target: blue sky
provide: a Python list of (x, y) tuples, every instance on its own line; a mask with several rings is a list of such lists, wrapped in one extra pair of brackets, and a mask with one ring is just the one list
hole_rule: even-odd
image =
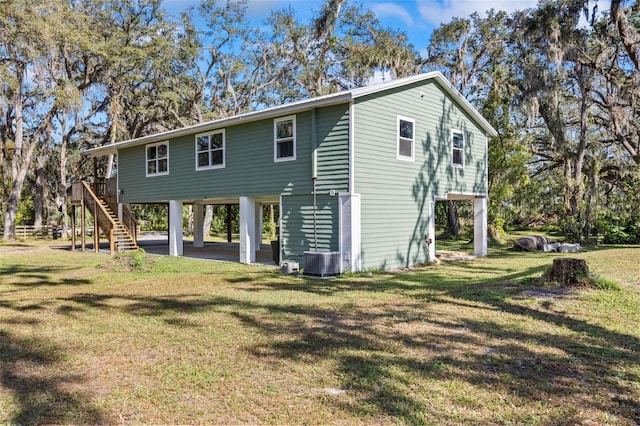
[[(486, 11), (492, 8), (509, 12), (535, 7), (539, 0), (360, 0), (353, 3), (360, 3), (373, 11), (384, 26), (405, 31), (408, 35), (416, 50), (421, 51), (427, 47), (431, 32), (442, 23), (448, 22), (454, 17), (468, 17), (473, 11), (484, 15)], [(301, 19), (308, 19), (314, 11), (320, 10), (323, 0), (249, 0), (248, 15), (248, 25), (260, 25), (265, 18), (269, 16), (272, 10), (286, 8), (289, 4), (297, 11)], [(169, 13), (176, 14), (190, 6), (198, 5), (200, 0), (163, 0), (164, 6)], [(597, 0), (599, 11), (609, 8), (610, 0)]]

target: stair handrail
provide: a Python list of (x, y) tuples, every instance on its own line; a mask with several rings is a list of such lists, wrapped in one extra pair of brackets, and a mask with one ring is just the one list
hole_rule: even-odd
[(126, 228), (132, 233), (133, 238), (137, 243), (137, 232), (138, 222), (135, 218), (132, 213), (125, 204), (122, 204), (122, 213), (123, 217), (122, 220)]
[(122, 217), (119, 219), (123, 225), (127, 228), (128, 232), (132, 235), (133, 239), (137, 242), (137, 234), (138, 222), (133, 215), (131, 211), (126, 204), (119, 204), (113, 201), (113, 198), (111, 197), (103, 199), (114, 212), (118, 211), (119, 205), (122, 209)]
[[(86, 194), (87, 192), (93, 200), (95, 204), (101, 211), (111, 224), (111, 229), (115, 228), (117, 225), (115, 221), (111, 217), (104, 206), (100, 201), (100, 200), (97, 196), (93, 191), (88, 183), (84, 181), (82, 181)], [(94, 230), (94, 232), (98, 232), (98, 230)]]

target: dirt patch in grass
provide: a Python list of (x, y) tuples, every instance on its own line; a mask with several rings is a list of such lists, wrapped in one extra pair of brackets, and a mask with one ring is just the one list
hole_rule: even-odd
[(520, 296), (524, 298), (528, 298), (545, 300), (550, 299), (561, 299), (569, 297), (573, 295), (573, 290), (569, 288), (557, 287), (553, 288), (545, 287), (534, 288), (525, 290), (520, 293)]

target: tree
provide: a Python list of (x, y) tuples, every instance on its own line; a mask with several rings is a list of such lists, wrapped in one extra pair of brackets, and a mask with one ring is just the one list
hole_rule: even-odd
[(581, 235), (584, 224), (584, 212), (582, 204), (584, 193), (583, 173), (585, 157), (591, 148), (591, 92), (594, 81), (592, 70), (587, 66), (588, 58), (585, 53), (588, 49), (588, 29), (578, 27), (580, 17), (588, 5), (588, 1), (542, 1), (536, 10), (516, 13), (511, 26), (517, 34), (511, 37), (510, 44), (516, 58), (521, 58), (512, 62), (517, 79), (522, 104), (527, 106), (531, 123), (539, 127), (531, 133), (534, 137), (531, 148), (540, 167), (536, 173), (560, 167), (564, 184), (564, 210), (563, 214), (565, 231), (577, 237)]
[[(510, 195), (510, 190), (517, 182), (522, 167), (513, 167), (522, 164), (520, 154), (522, 150), (516, 140), (518, 136), (513, 126), (513, 108), (507, 103), (514, 91), (513, 76), (508, 66), (506, 13), (499, 11), (489, 10), (484, 18), (475, 13), (468, 18), (456, 18), (434, 30), (431, 36), (426, 57), (423, 62), (423, 68), (440, 70), (462, 94), (480, 109), (499, 132), (498, 138), (489, 142), (489, 191), (490, 195), (489, 220), (494, 229), (501, 228), (501, 221), (498, 213), (501, 202)], [(447, 234), (457, 236), (461, 233), (455, 201), (447, 201)]]
[(295, 16), (295, 11), (291, 8), (274, 12), (268, 20), (272, 36), (268, 48), (272, 53), (266, 55), (268, 67), (274, 75), (278, 75), (277, 85), (274, 89), (280, 102), (325, 94), (365, 85), (373, 79), (375, 73), (388, 71), (392, 78), (410, 75), (418, 71), (418, 55), (404, 33), (384, 28), (371, 11), (348, 4), (346, 0), (327, 0), (308, 24), (301, 23)]
[[(53, 93), (56, 88), (47, 68), (47, 58), (65, 36), (58, 26), (60, 22), (64, 22), (64, 16), (67, 9), (64, 2), (57, 0), (49, 0), (36, 4), (23, 0), (17, 0), (13, 2), (0, 2), (0, 23), (3, 30), (0, 34), (0, 75), (2, 79), (0, 93), (2, 116), (0, 123), (0, 150), (5, 161), (10, 161), (9, 169), (4, 178), (7, 183), (5, 195), (4, 230), (3, 239), (14, 239), (16, 214), (26, 176), (31, 166), (34, 152), (39, 143), (51, 132), (53, 118), (59, 109)], [(10, 150), (8, 141), (12, 142)]]

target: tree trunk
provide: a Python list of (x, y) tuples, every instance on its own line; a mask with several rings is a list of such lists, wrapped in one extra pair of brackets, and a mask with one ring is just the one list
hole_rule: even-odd
[(23, 131), (24, 118), (22, 114), (23, 109), (22, 90), (23, 71), (20, 67), (16, 73), (19, 84), (17, 91), (14, 95), (15, 127), (14, 142), (14, 152), (11, 167), (11, 185), (6, 202), (5, 210), (3, 240), (15, 240), (15, 223), (18, 204), (32, 151), (27, 150), (25, 154)]
[(45, 174), (44, 168), (46, 163), (46, 158), (44, 150), (39, 150), (37, 157), (36, 170), (35, 172), (36, 176), (34, 202), (34, 227), (36, 231), (39, 231), (42, 227), (44, 223), (44, 210), (45, 178), (44, 174)]
[(205, 211), (205, 215), (203, 225), (203, 236), (208, 236), (210, 232), (212, 220), (213, 220), (213, 205), (206, 205)]
[(194, 212), (193, 205), (189, 205), (188, 210), (188, 216), (187, 231), (187, 235), (194, 235)]
[[(66, 132), (66, 114), (63, 113), (62, 127), (63, 133), (60, 151), (60, 185), (58, 193), (59, 193), (60, 205), (62, 216), (62, 238), (68, 238), (67, 230), (68, 228), (67, 195), (67, 158), (68, 140), (69, 136)], [(50, 134), (47, 135), (47, 140), (50, 140)]]
[(587, 199), (587, 204), (585, 214), (585, 222), (583, 230), (583, 234), (586, 241), (591, 241), (594, 236), (597, 244), (598, 239), (597, 232), (593, 235), (592, 236), (594, 228), (597, 231), (597, 225), (593, 227), (593, 221), (595, 217), (597, 223), (597, 209), (598, 197), (599, 175), (600, 168), (596, 158), (592, 162), (589, 172), (589, 184), (590, 186)]
[(455, 202), (452, 199), (447, 202), (447, 234), (451, 237), (459, 237), (461, 232), (457, 210)]
[[(575, 218), (579, 229), (584, 229), (586, 224), (581, 223), (582, 210), (579, 204), (583, 197), (582, 183), (582, 176), (584, 161), (587, 149), (587, 134), (589, 123), (589, 105), (588, 98), (590, 94), (591, 77), (587, 69), (580, 64), (576, 67), (581, 95), (580, 126), (580, 133), (579, 142), (575, 156), (573, 166), (573, 174), (570, 179), (571, 185), (570, 190), (569, 215)], [(579, 237), (589, 237), (581, 232), (577, 232)]]
[(276, 226), (275, 221), (274, 206), (273, 204), (269, 204), (269, 239), (272, 241), (276, 239)]

